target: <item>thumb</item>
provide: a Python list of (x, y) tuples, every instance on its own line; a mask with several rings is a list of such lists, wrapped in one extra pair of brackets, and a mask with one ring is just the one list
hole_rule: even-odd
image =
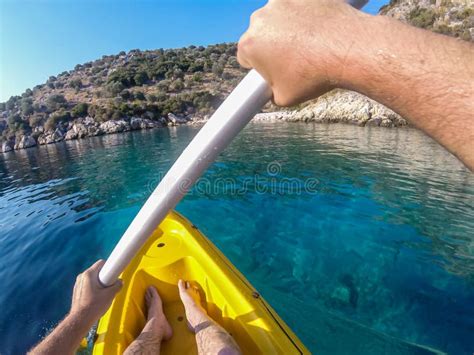
[(110, 291), (114, 293), (114, 294), (120, 291), (123, 286), (123, 281), (120, 279), (119, 279), (111, 286), (110, 287)]

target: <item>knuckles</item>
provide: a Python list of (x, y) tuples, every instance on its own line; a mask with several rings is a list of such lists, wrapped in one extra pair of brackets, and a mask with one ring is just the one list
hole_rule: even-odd
[(260, 8), (253, 12), (250, 17), (250, 27), (252, 27), (257, 22), (262, 19), (264, 8)]
[(251, 51), (253, 40), (252, 36), (247, 32), (240, 39), (237, 46), (237, 59), (240, 64), (244, 67), (248, 68), (251, 67), (249, 60), (249, 55)]

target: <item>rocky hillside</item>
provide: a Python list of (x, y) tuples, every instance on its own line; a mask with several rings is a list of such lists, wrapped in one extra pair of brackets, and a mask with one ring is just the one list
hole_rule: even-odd
[(216, 108), (224, 98), (240, 80), (246, 72), (236, 61), (236, 44), (219, 44), (206, 47), (191, 46), (187, 48), (149, 51), (133, 50), (127, 53), (123, 52), (116, 55), (104, 56), (99, 60), (77, 65), (74, 69), (49, 78), (46, 83), (27, 90), (20, 96), (14, 96), (4, 103), (0, 103), (0, 127), (2, 151), (6, 151), (90, 136), (159, 126), (179, 124), (198, 119), (204, 118)]
[[(46, 83), (27, 90), (20, 96), (14, 96), (4, 103), (0, 103), (0, 151), (7, 151), (67, 140), (118, 132), (180, 124), (207, 118), (247, 72), (239, 66), (236, 57), (236, 45), (231, 43), (201, 47), (191, 46), (187, 48), (145, 51), (136, 50), (103, 57), (95, 61), (77, 65), (74, 69), (49, 78)], [(374, 101), (354, 92), (336, 90), (291, 111), (281, 111), (259, 115), (258, 119), (315, 122), (343, 122), (362, 126), (369, 125), (390, 127), (407, 125), (406, 121), (397, 114)], [(474, 0), (393, 0), (381, 9), (382, 14), (416, 26), (470, 41), (474, 40)], [(267, 111), (276, 107), (268, 106)]]
[(434, 31), (440, 33), (460, 38), (469, 41), (474, 41), (474, 0), (391, 0), (389, 5), (382, 7), (380, 13), (391, 17), (414, 26)]

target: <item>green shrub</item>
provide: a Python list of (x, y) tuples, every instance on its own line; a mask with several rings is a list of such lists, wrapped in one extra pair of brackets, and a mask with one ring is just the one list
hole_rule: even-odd
[(128, 90), (127, 89), (123, 90), (120, 94), (120, 97), (124, 100), (133, 100), (134, 98), (133, 93), (132, 93)]
[(171, 83), (172, 82), (168, 79), (163, 79), (165, 80), (161, 80), (157, 85), (157, 88), (161, 91), (167, 92)]
[(169, 88), (170, 90), (175, 92), (180, 91), (184, 89), (184, 84), (182, 80), (180, 79), (175, 79), (171, 84)]
[(204, 66), (203, 62), (196, 62), (192, 64), (191, 64), (188, 70), (189, 72), (193, 73), (200, 72), (204, 71)]
[(135, 98), (138, 100), (142, 101), (146, 100), (144, 93), (140, 91), (136, 91), (135, 94)]
[(221, 77), (223, 73), (224, 69), (223, 65), (218, 63), (214, 63), (212, 67), (212, 73), (218, 77)]
[(34, 111), (32, 103), (33, 103), (32, 99), (30, 98), (23, 98), (21, 101), (20, 105), (20, 109), (23, 116), (27, 116), (33, 113)]
[(17, 101), (21, 98), (18, 96), (12, 96), (7, 100), (6, 105), (6, 109), (9, 110), (13, 110), (15, 107), (17, 103)]
[(23, 92), (22, 97), (29, 97), (33, 96), (33, 92), (32, 90), (28, 88), (29, 89), (26, 89), (24, 93)]
[(203, 77), (202, 73), (198, 72), (197, 72), (193, 74), (192, 79), (193, 81), (197, 82), (201, 82), (203, 78)]
[(88, 111), (88, 107), (87, 103), (78, 103), (71, 111), (72, 118), (73, 117), (84, 117), (87, 115)]
[(16, 114), (9, 116), (7, 120), (10, 131), (14, 132), (24, 127), (24, 123), (20, 115)]
[(431, 29), (433, 24), (436, 19), (436, 13), (431, 9), (416, 7), (408, 14), (408, 19), (411, 24), (417, 27), (427, 29)]
[(47, 120), (44, 126), (46, 130), (54, 130), (57, 126), (60, 123), (64, 123), (68, 122), (71, 118), (71, 116), (69, 112), (62, 110), (51, 115)]
[(149, 79), (148, 75), (145, 71), (141, 71), (136, 74), (135, 75), (133, 79), (134, 79), (134, 81), (135, 85), (141, 86), (146, 83), (147, 83)]
[(240, 68), (240, 64), (238, 62), (237, 58), (235, 56), (231, 56), (228, 61), (228, 64), (233, 68)]
[(43, 114), (33, 114), (29, 119), (29, 126), (33, 128), (38, 127), (39, 127), (42, 125), (43, 119), (44, 119)]
[(77, 78), (72, 80), (71, 80), (69, 84), (70, 87), (75, 89), (77, 90), (81, 89), (83, 85), (81, 79)]
[(108, 84), (107, 84), (105, 88), (108, 93), (113, 97), (117, 95), (123, 91), (125, 87), (120, 81), (115, 81), (117, 82), (111, 82)]
[(55, 94), (51, 95), (47, 98), (46, 103), (47, 109), (51, 112), (57, 111), (58, 110), (62, 108), (66, 108), (67, 106), (67, 102), (64, 96), (59, 94)]
[(158, 101), (157, 96), (153, 94), (149, 94), (149, 96), (148, 94), (146, 98), (147, 100), (148, 101), (149, 101), (153, 103)]

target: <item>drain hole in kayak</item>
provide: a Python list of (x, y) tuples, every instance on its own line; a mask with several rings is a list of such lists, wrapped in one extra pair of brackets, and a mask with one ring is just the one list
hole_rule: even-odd
[(178, 316), (177, 320), (181, 322), (181, 320), (182, 322), (184, 318), (182, 316)]
[(165, 246), (165, 243), (160, 243), (156, 245), (158, 246), (157, 247), (161, 248), (161, 247)]

